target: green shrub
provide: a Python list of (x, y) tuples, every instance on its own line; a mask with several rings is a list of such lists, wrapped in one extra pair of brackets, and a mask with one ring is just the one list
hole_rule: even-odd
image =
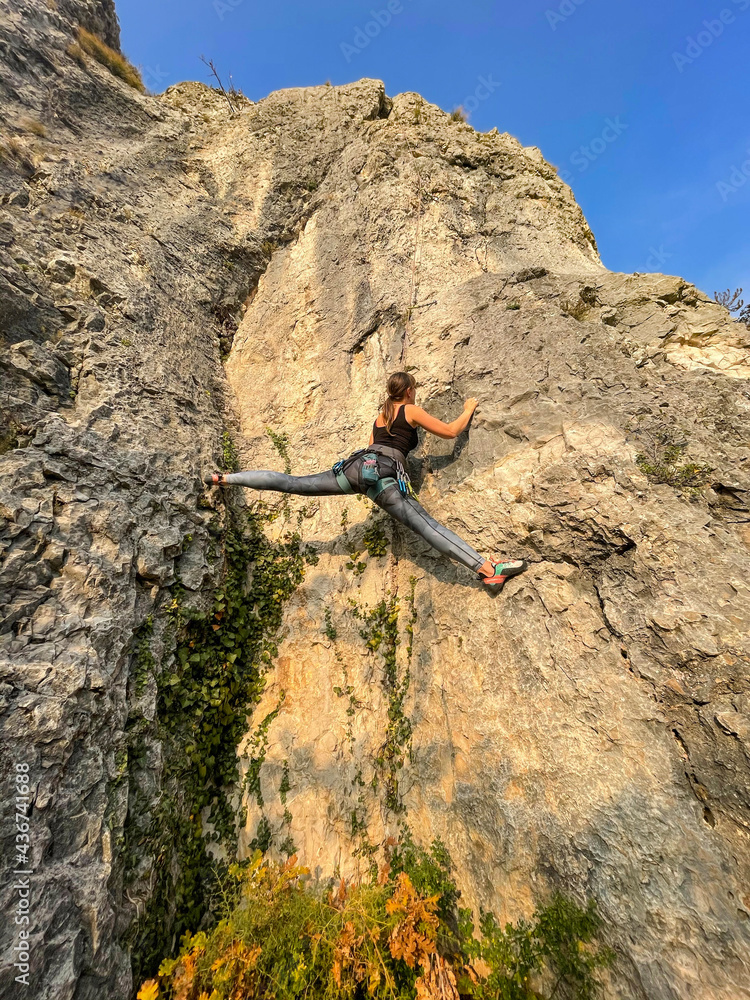
[(602, 925), (594, 901), (590, 901), (585, 909), (557, 893), (548, 905), (536, 911), (531, 921), (520, 920), (516, 925), (507, 924), (502, 929), (492, 913), (483, 913), (480, 922), (481, 937), (479, 943), (469, 942), (471, 953), (482, 959), (491, 970), (488, 976), (475, 985), (471, 994), (479, 1000), (529, 1000), (545, 997), (531, 986), (549, 971), (555, 982), (549, 996), (554, 997), (563, 983), (571, 1000), (594, 1000), (600, 993), (600, 986), (595, 974), (597, 969), (611, 963), (614, 954), (607, 948), (596, 946), (596, 939)]
[[(451, 878), (448, 853), (437, 840), (427, 852), (410, 842), (397, 847), (390, 858), (366, 880), (321, 883), (312, 881), (293, 855), (283, 864), (262, 859), (259, 852), (248, 862), (230, 866), (222, 887), (222, 919), (212, 931), (183, 935), (179, 956), (162, 961), (157, 978), (145, 982), (138, 993), (140, 1000), (195, 998), (258, 1000), (262, 998), (322, 1000), (371, 997), (375, 1000), (458, 1000), (459, 994), (483, 1000), (547, 1000), (563, 987), (569, 1000), (593, 1000), (600, 993), (595, 971), (612, 960), (609, 950), (596, 945), (601, 922), (593, 902), (584, 909), (558, 894), (529, 920), (501, 928), (492, 913), (483, 913), (477, 940), (469, 910), (455, 911), (458, 892)], [(539, 993), (541, 982), (554, 982), (551, 992)]]
[(678, 488), (698, 489), (709, 484), (713, 467), (690, 462), (678, 466), (674, 457), (673, 459), (668, 451), (663, 460), (655, 463), (649, 462), (645, 455), (639, 454), (636, 459), (638, 466), (653, 482), (666, 484)]
[(687, 442), (677, 440), (677, 432), (670, 428), (653, 428), (640, 434), (646, 448), (636, 455), (636, 464), (652, 482), (665, 484), (695, 493), (701, 488), (710, 484), (713, 467), (707, 464), (698, 464), (693, 462), (679, 463), (687, 448)]
[(452, 877), (453, 865), (447, 849), (440, 839), (436, 838), (428, 850), (414, 843), (410, 830), (404, 826), (399, 843), (394, 846), (389, 858), (392, 874), (406, 873), (417, 890), (425, 896), (436, 896), (438, 900), (438, 911), (445, 920), (455, 908), (460, 894)]

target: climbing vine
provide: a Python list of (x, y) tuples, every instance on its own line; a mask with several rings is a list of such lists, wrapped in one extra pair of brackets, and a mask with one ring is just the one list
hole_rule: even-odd
[(282, 777), (279, 788), (279, 795), (281, 803), (284, 807), (284, 822), (287, 828), (287, 835), (284, 840), (280, 843), (280, 851), (288, 855), (292, 855), (297, 851), (289, 829), (293, 818), (287, 804), (287, 794), (292, 788), (289, 775), (289, 765), (287, 760), (284, 760), (282, 768)]
[[(364, 530), (362, 537), (362, 543), (370, 558), (378, 558), (386, 555), (388, 539), (383, 529), (382, 520), (372, 519)], [(346, 568), (352, 571), (354, 576), (360, 576), (366, 568), (367, 563), (359, 558), (363, 551), (349, 536), (348, 512), (346, 507), (342, 514), (341, 521), (342, 534), (344, 535), (344, 543), (349, 559), (346, 564)]]
[(153, 615), (149, 615), (144, 622), (134, 634), (133, 643), (133, 665), (131, 671), (134, 681), (134, 697), (140, 697), (147, 683), (149, 676), (153, 675), (156, 665), (150, 646), (153, 633)]
[[(349, 599), (350, 612), (359, 624), (359, 633), (369, 653), (379, 655), (383, 668), (383, 686), (388, 697), (387, 719), (384, 738), (373, 761), (375, 770), (372, 782), (372, 788), (382, 787), (384, 806), (396, 814), (404, 811), (399, 792), (399, 773), (411, 748), (412, 724), (403, 710), (410, 683), (414, 628), (416, 620), (415, 597), (416, 577), (411, 576), (406, 601), (407, 618), (403, 630), (406, 636), (405, 663), (399, 668), (398, 648), (402, 642), (399, 632), (400, 604), (397, 593), (389, 593), (373, 608), (362, 606), (353, 598)], [(338, 630), (333, 621), (331, 610), (327, 608), (324, 613), (324, 633), (333, 646), (335, 659), (342, 665), (343, 683), (333, 686), (336, 697), (348, 699), (346, 733), (350, 748), (354, 746), (353, 721), (357, 711), (363, 707), (356, 698), (354, 685), (350, 683), (347, 667), (336, 645)], [(376, 849), (367, 838), (367, 825), (363, 816), (365, 801), (362, 789), (365, 783), (358, 767), (355, 782), (360, 787), (357, 804), (351, 811), (351, 836), (361, 842), (353, 854), (371, 858)]]
[(260, 781), (260, 771), (266, 757), (268, 742), (268, 730), (270, 725), (280, 712), (285, 696), (283, 690), (280, 694), (279, 701), (274, 709), (266, 715), (253, 734), (250, 744), (251, 753), (244, 781), (244, 787), (256, 800), (258, 806), (262, 809), (264, 805)]
[(334, 651), (334, 657), (341, 667), (343, 678), (343, 684), (334, 686), (333, 690), (337, 697), (349, 699), (346, 711), (347, 718), (346, 729), (346, 736), (351, 748), (354, 744), (353, 721), (356, 711), (363, 706), (356, 698), (354, 686), (350, 684), (347, 665), (335, 644), (338, 637), (338, 631), (333, 622), (330, 608), (326, 608), (324, 614), (324, 632), (328, 640), (332, 643)]
[[(397, 594), (389, 593), (373, 608), (362, 606), (354, 599), (349, 600), (350, 612), (359, 624), (359, 633), (369, 653), (379, 655), (383, 666), (383, 685), (388, 699), (387, 718), (384, 739), (374, 759), (373, 789), (382, 787), (384, 806), (395, 814), (403, 812), (399, 791), (399, 773), (410, 750), (412, 726), (403, 709), (409, 687), (414, 627), (416, 616), (414, 601), (416, 578), (411, 576), (409, 592), (406, 601), (408, 615), (404, 629), (407, 639), (405, 664), (399, 669), (398, 648), (402, 641), (399, 632), (400, 603)], [(359, 843), (352, 853), (356, 857), (363, 857), (372, 869), (378, 847), (369, 840), (366, 816), (365, 782), (358, 766), (354, 780), (356, 800), (349, 813), (350, 836)], [(356, 699), (354, 686), (350, 683), (346, 665), (336, 645), (338, 630), (333, 621), (330, 609), (324, 611), (324, 632), (334, 647), (334, 657), (342, 664), (343, 684), (334, 686), (333, 691), (338, 697), (347, 699), (346, 733), (350, 748), (354, 746), (353, 721), (357, 711), (364, 706)]]
[(385, 555), (387, 550), (387, 538), (380, 522), (373, 519), (364, 532), (363, 537), (363, 541), (370, 557), (375, 558)]
[(415, 604), (415, 599), (416, 577), (412, 575), (409, 580), (410, 589), (407, 601), (407, 606), (409, 609), (409, 617), (405, 629), (408, 640), (406, 651), (407, 655), (407, 662), (410, 668), (412, 659), (413, 649), (414, 628), (417, 618), (417, 614)]
[(376, 787), (379, 778), (384, 787), (384, 801), (387, 808), (396, 813), (404, 811), (400, 800), (398, 777), (411, 744), (412, 728), (411, 722), (404, 712), (404, 703), (409, 689), (414, 625), (416, 618), (414, 599), (416, 578), (411, 576), (409, 594), (406, 602), (409, 612), (405, 630), (408, 641), (406, 649), (406, 662), (402, 671), (399, 670), (397, 651), (401, 641), (399, 630), (400, 603), (397, 594), (391, 592), (372, 609), (361, 608), (352, 598), (350, 602), (353, 614), (360, 622), (360, 634), (370, 652), (380, 654), (383, 666), (383, 685), (388, 697), (387, 723), (385, 737), (375, 759), (376, 773), (373, 782)]
[(344, 544), (349, 557), (346, 568), (352, 571), (355, 576), (361, 575), (364, 571), (366, 567), (366, 562), (359, 559), (361, 551), (349, 536), (348, 509), (344, 508), (341, 518), (341, 526), (344, 537)]
[(291, 461), (288, 450), (289, 439), (287, 434), (275, 432), (272, 428), (266, 426), (266, 431), (274, 446), (284, 462), (284, 470), (287, 475), (291, 474)]
[(239, 471), (239, 462), (237, 450), (228, 432), (224, 431), (222, 438), (222, 467), (224, 471), (232, 473)]
[[(129, 729), (133, 759), (144, 758), (157, 741), (162, 744), (164, 765), (160, 803), (153, 810), (145, 793), (134, 783), (121, 853), (122, 874), (125, 892), (137, 877), (144, 844), (153, 857), (151, 878), (155, 879), (148, 908), (131, 926), (126, 941), (132, 947), (135, 974), (148, 973), (164, 950), (171, 950), (184, 930), (198, 926), (205, 915), (214, 877), (207, 846), (215, 842), (231, 859), (236, 849), (238, 818), (232, 797), (238, 785), (237, 747), (245, 732), (248, 709), (257, 701), (264, 686), (263, 675), (277, 653), (276, 637), (282, 618), (284, 604), (303, 578), (305, 564), (318, 561), (316, 555), (302, 545), (299, 533), (288, 533), (275, 544), (267, 539), (262, 528), (270, 519), (263, 507), (238, 508), (228, 503), (222, 518), (218, 512), (208, 527), (223, 558), (223, 576), (207, 611), (188, 606), (178, 580), (172, 588), (171, 601), (161, 610), (174, 637), (173, 651), (164, 656), (157, 678), (157, 710), (154, 724), (140, 717)], [(153, 628), (153, 622), (141, 631), (135, 650), (138, 663)], [(259, 827), (255, 846), (268, 847), (270, 832)], [(225, 445), (225, 465), (235, 454)]]

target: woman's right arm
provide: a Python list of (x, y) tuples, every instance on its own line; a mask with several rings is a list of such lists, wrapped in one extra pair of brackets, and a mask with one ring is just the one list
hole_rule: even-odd
[(450, 439), (456, 438), (468, 425), (479, 401), (475, 398), (470, 398), (465, 402), (462, 414), (454, 420), (448, 423), (442, 421), (428, 413), (422, 408), (412, 404), (405, 408), (405, 418), (441, 438)]

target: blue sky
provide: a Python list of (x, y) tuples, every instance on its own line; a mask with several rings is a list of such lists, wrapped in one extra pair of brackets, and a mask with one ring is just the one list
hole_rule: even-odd
[(748, 113), (750, 0), (630, 0), (627, 4), (610, 0), (498, 0), (464, 0), (460, 5), (439, 0), (327, 0), (322, 4), (284, 0), (264, 4), (244, 0), (118, 0), (123, 50), (142, 70), (146, 84), (155, 92), (184, 79), (210, 80), (199, 56), (214, 58), (221, 74), (254, 101), (279, 88), (325, 83), (342, 84), (367, 76), (384, 80), (389, 95), (412, 90), (449, 111), (459, 105), (471, 107), (470, 123), (481, 132), (495, 127), (539, 148), (569, 182), (596, 236), (604, 264), (615, 271), (658, 271), (684, 276), (706, 292), (743, 285), (750, 300), (750, 117)]

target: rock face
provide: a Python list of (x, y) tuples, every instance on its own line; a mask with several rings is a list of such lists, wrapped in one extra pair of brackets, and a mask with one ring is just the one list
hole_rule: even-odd
[[(319, 557), (289, 606), (279, 656), (248, 726), (244, 766), (260, 776), (260, 796), (238, 788), (248, 807), (240, 854), (264, 825), (274, 850), (295, 849), (323, 874), (354, 871), (404, 819), (422, 842), (439, 835), (450, 849), (467, 902), (515, 920), (555, 887), (598, 899), (616, 955), (607, 996), (637, 1000), (735, 1000), (750, 997), (748, 580), (750, 539), (750, 340), (724, 310), (678, 277), (611, 274), (600, 262), (592, 235), (569, 189), (538, 153), (497, 132), (479, 134), (411, 93), (388, 99), (379, 81), (282, 91), (231, 115), (221, 95), (201, 84), (181, 84), (158, 96), (141, 95), (88, 57), (82, 65), (65, 53), (80, 22), (117, 46), (117, 22), (110, 3), (0, 4), (2, 147), (0, 166), (0, 297), (3, 445), (0, 467), (2, 771), (8, 789), (18, 763), (29, 764), (32, 889), (31, 983), (38, 998), (130, 996), (130, 959), (119, 940), (149, 894), (128, 898), (114, 872), (129, 796), (120, 761), (134, 713), (153, 719), (157, 680), (135, 695), (134, 643), (151, 615), (156, 660), (164, 647), (159, 615), (176, 576), (201, 600), (216, 580), (199, 477), (217, 466), (225, 425), (232, 427), (242, 467), (281, 467), (265, 428), (287, 435), (293, 473), (315, 472), (367, 441), (388, 372), (406, 366), (418, 377), (420, 402), (439, 417), (453, 418), (468, 395), (481, 401), (469, 432), (455, 442), (426, 439), (410, 460), (412, 479), (427, 510), (483, 552), (529, 559), (530, 569), (496, 596), (359, 498), (291, 499), (280, 522), (298, 516)], [(16, 929), (9, 919), (1, 928), (3, 997), (27, 997), (9, 960)], [(129, 778), (158, 794), (159, 744)], [(16, 830), (10, 790), (2, 805), (3, 859), (14, 858)], [(6, 870), (0, 897), (4, 913), (15, 913), (16, 897)]]

